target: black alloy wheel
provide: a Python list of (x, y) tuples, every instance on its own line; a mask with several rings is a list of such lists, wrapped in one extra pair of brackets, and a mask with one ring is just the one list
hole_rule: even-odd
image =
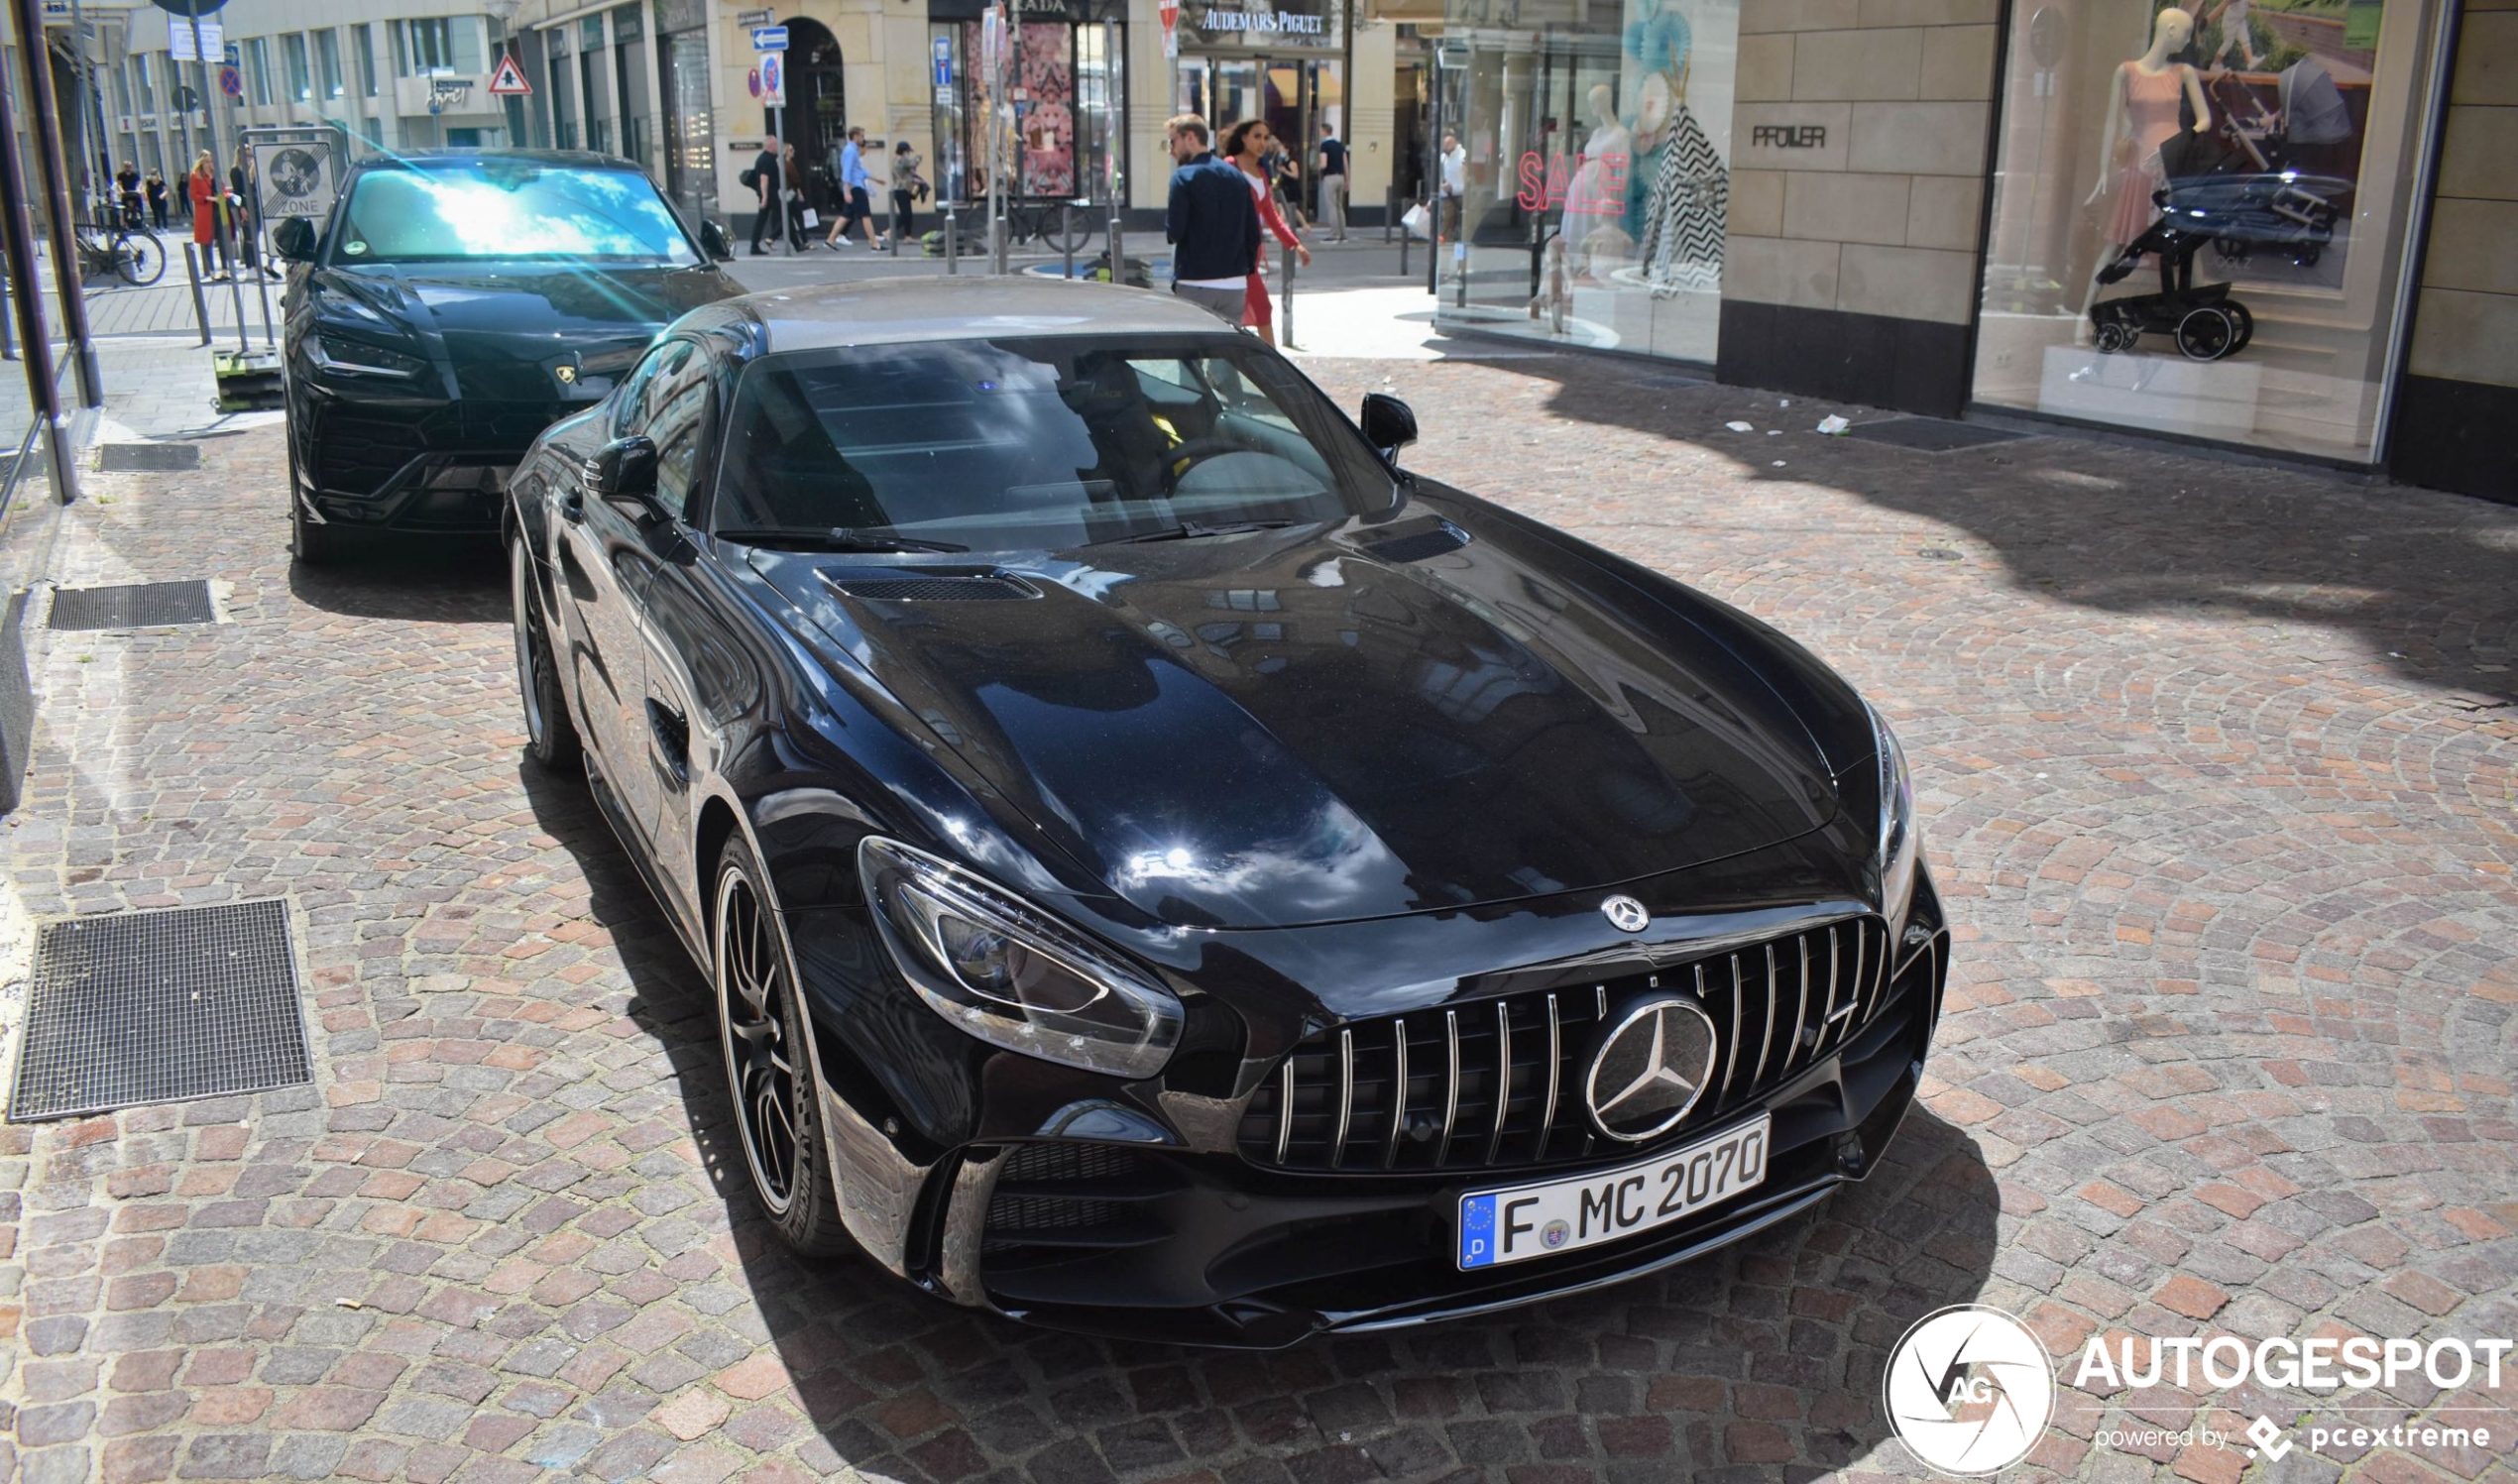
[(823, 1137), (812, 1054), (783, 927), (758, 884), (763, 875), (747, 843), (740, 835), (730, 838), (719, 862), (714, 902), (712, 952), (728, 1077), (740, 1139), (754, 1191), (781, 1239), (799, 1253), (822, 1257), (846, 1251), (826, 1141)]
[(510, 540), (515, 644), (519, 692), (528, 738), (527, 751), (543, 766), (555, 772), (571, 772), (582, 766), (581, 741), (570, 718), (532, 576), (532, 559), (520, 534)]

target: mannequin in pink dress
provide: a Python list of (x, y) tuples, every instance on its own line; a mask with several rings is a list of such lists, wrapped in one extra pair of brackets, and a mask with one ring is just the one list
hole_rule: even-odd
[[(2112, 81), (2098, 179), (2084, 206), (2096, 205), (2114, 191), (2102, 226), (2110, 260), (2144, 232), (2158, 215), (2152, 194), (2167, 182), (2160, 148), (2179, 133), (2180, 103), (2192, 106), (2195, 134), (2209, 133), (2213, 122), (2209, 103), (2194, 67), (2167, 59), (2190, 42), (2195, 24), (2190, 12), (2170, 6), (2156, 14), (2150, 47), (2143, 56), (2119, 64)], [(2094, 278), (2083, 304), (2084, 335), (2087, 331), (2087, 312), (2099, 289)]]

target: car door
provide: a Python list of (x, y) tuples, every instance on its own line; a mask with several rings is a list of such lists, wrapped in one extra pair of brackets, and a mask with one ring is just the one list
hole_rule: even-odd
[[(637, 609), (654, 564), (650, 519), (631, 505), (601, 500), (586, 487), (586, 471), (574, 467), (566, 474), (573, 487), (558, 505), (560, 519), (559, 556), (575, 683), (598, 777), (619, 817), (644, 835), (638, 801), (645, 792), (644, 640)], [(611, 413), (610, 437), (642, 431), (659, 387), (695, 355), (697, 347), (674, 339), (657, 346), (634, 371)]]
[[(712, 601), (702, 554), (686, 539), (659, 560), (641, 606), (646, 625), (645, 701), (649, 772), (656, 788), (641, 804), (653, 811), (646, 821), (662, 875), (677, 893), (706, 889), (697, 877), (711, 862), (693, 860), (692, 772), (721, 762), (718, 746), (729, 726), (752, 707), (758, 693), (757, 668)], [(680, 522), (693, 514), (706, 472), (714, 468), (720, 417), (718, 384), (703, 353), (687, 375), (659, 387), (655, 420), (649, 434), (658, 445), (657, 500)]]

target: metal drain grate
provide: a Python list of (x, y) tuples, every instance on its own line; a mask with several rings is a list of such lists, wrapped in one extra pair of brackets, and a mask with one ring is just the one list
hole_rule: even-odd
[(2027, 433), (1945, 419), (1922, 417), (1907, 417), (1852, 425), (1846, 435), (1921, 451), (1944, 452), (1966, 449), (2026, 437)]
[(206, 582), (196, 580), (84, 589), (65, 589), (56, 592), (51, 612), (50, 628), (56, 630), (90, 630), (215, 623)]
[(200, 454), (198, 447), (187, 443), (125, 443), (100, 445), (96, 468), (101, 472), (170, 472), (191, 470), (198, 467)]
[(102, 915), (49, 924), (41, 931), (9, 1116), (12, 1122), (55, 1118), (152, 1103), (269, 1089), (312, 1081), (285, 904), (267, 900), (203, 908)]

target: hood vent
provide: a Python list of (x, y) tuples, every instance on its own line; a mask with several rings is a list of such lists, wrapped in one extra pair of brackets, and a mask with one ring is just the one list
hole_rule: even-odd
[(1017, 601), (1041, 598), (1039, 589), (1009, 574), (991, 570), (929, 569), (911, 573), (894, 569), (879, 571), (828, 571), (823, 574), (825, 582), (840, 594), (864, 601), (887, 602), (935, 602)]
[(1424, 560), (1459, 549), (1469, 544), (1471, 538), (1463, 529), (1439, 517), (1401, 526), (1379, 540), (1366, 544), (1364, 549), (1377, 558), (1395, 564)]

